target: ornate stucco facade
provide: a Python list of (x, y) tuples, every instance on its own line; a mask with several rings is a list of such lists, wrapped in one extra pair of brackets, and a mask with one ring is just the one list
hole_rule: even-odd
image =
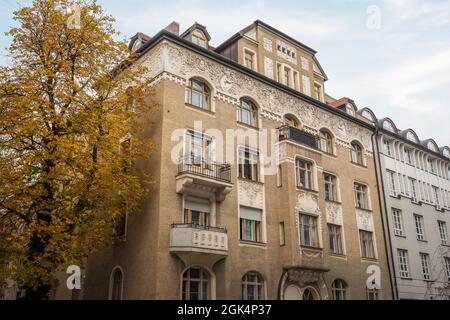
[[(260, 22), (255, 23), (217, 49), (211, 48), (206, 28), (196, 24), (180, 37), (174, 25), (151, 38), (137, 35), (133, 41), (141, 41), (140, 45), (130, 44), (140, 55), (138, 62), (148, 67), (147, 77), (153, 80), (154, 98), (158, 104), (147, 132), (158, 147), (149, 163), (144, 164), (156, 182), (141, 211), (128, 216), (124, 240), (88, 258), (83, 294), (85, 299), (252, 299), (365, 299), (370, 298), (391, 299), (393, 293), (385, 245), (372, 142), (375, 126), (359, 115), (347, 113), (325, 103), (324, 83), (326, 76), (315, 57), (314, 51)], [(267, 59), (289, 68), (290, 75), (302, 80), (296, 83), (286, 72), (287, 86), (279, 83), (274, 71), (270, 77), (270, 68), (259, 69)], [(369, 290), (366, 285), (369, 266), (380, 267), (379, 289)], [(191, 90), (193, 78), (209, 99), (193, 103)], [(173, 150), (182, 143), (178, 161), (174, 161)], [(256, 147), (241, 137), (257, 136)], [(245, 50), (249, 46), (254, 55), (249, 62)], [(270, 138), (266, 153), (264, 135), (267, 131)], [(246, 103), (256, 108), (247, 115)], [(323, 132), (327, 133), (327, 140), (318, 142)], [(183, 136), (177, 140), (173, 133), (181, 131)], [(218, 143), (219, 132), (227, 143)], [(232, 46), (228, 58), (224, 52), (228, 46)], [(312, 89), (316, 83), (318, 91), (315, 98)], [(187, 154), (193, 159), (187, 163), (183, 157)], [(254, 162), (246, 158), (253, 156), (258, 160)], [(311, 84), (302, 86), (303, 80)]]

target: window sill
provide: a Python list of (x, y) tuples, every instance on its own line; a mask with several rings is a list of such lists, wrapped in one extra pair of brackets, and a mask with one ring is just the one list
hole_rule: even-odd
[(344, 254), (334, 253), (329, 252), (331, 253), (329, 253), (330, 257), (341, 258), (346, 258), (348, 257)]
[(377, 258), (363, 257), (361, 257), (362, 261), (365, 262), (377, 262), (378, 260)]
[(372, 213), (374, 211), (371, 209), (363, 208), (356, 206), (355, 207), (356, 209), (361, 210), (363, 211)]
[(304, 249), (313, 250), (323, 252), (323, 248), (311, 246), (304, 245), (300, 245), (301, 248)]
[(316, 194), (320, 193), (319, 192), (313, 189), (310, 189), (297, 186), (297, 188), (296, 186), (297, 191), (302, 191), (311, 192)]
[(400, 279), (405, 280), (412, 281), (413, 279), (409, 277), (399, 277)]
[(428, 241), (424, 239), (418, 239), (416, 238), (417, 241), (424, 243), (428, 243)]
[(204, 112), (210, 115), (215, 115), (215, 112), (212, 111), (208, 109), (204, 109), (200, 107), (187, 103), (185, 103), (185, 106), (188, 108), (193, 109), (195, 110)]
[(358, 167), (366, 169), (368, 168), (366, 165), (358, 163), (351, 161), (350, 163)]
[(243, 181), (252, 183), (257, 184), (262, 186), (263, 184), (264, 186), (264, 183), (257, 180), (248, 179), (244, 177), (238, 177), (239, 182), (240, 181)]
[(239, 242), (240, 244), (248, 246), (264, 248), (267, 247), (267, 243), (251, 241), (247, 240), (241, 240), (240, 238)]
[(402, 235), (400, 235), (394, 234), (395, 237), (403, 238), (406, 239), (407, 237), (408, 236)]
[(341, 201), (333, 200), (325, 199), (325, 201), (331, 203), (339, 205), (342, 205), (342, 202)]

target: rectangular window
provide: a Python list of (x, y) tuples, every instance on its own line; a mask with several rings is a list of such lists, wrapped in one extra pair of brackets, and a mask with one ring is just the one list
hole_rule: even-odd
[(410, 165), (414, 165), (412, 153), (412, 149), (409, 148), (405, 148), (404, 151), (405, 158), (405, 162)]
[(450, 258), (448, 257), (444, 257), (444, 264), (446, 272), (448, 282), (450, 283)]
[(318, 84), (314, 84), (314, 98), (320, 101), (322, 100), (322, 87)]
[(428, 167), (428, 171), (432, 173), (435, 173), (434, 162), (434, 160), (428, 157), (427, 160)]
[(360, 240), (361, 252), (363, 258), (375, 258), (373, 242), (373, 236), (372, 232), (361, 230), (359, 232), (360, 236)]
[(446, 222), (440, 221), (438, 221), (438, 225), (441, 242), (442, 245), (448, 245), (447, 227)]
[(199, 166), (199, 171), (203, 168), (207, 169), (206, 165), (207, 166), (211, 160), (212, 154), (212, 139), (204, 134), (188, 130), (186, 134), (185, 144), (185, 159), (186, 163), (187, 163)]
[(254, 181), (259, 181), (259, 156), (258, 152), (252, 151), (248, 149), (244, 148), (240, 148), (239, 151), (238, 167), (239, 173), (239, 177)]
[(357, 208), (365, 209), (369, 209), (368, 205), (367, 192), (367, 188), (366, 186), (359, 183), (354, 183), (354, 188), (355, 204)]
[(417, 202), (418, 201), (417, 197), (416, 184), (416, 180), (411, 178), (408, 178), (409, 182), (410, 190), (411, 194), (411, 198), (413, 202)]
[(306, 189), (311, 190), (313, 189), (313, 183), (312, 179), (313, 177), (312, 170), (313, 166), (312, 163), (300, 159), (297, 159), (296, 162), (297, 187)]
[(318, 247), (318, 238), (317, 221), (317, 217), (312, 216), (308, 215), (301, 214), (299, 215), (300, 225), (299, 224), (301, 240), (301, 245), (305, 246), (314, 247)]
[(329, 242), (329, 249), (331, 253), (338, 254), (343, 254), (341, 226), (336, 225), (332, 224), (328, 224)]
[(425, 241), (424, 223), (423, 216), (418, 215), (414, 215), (415, 224), (416, 232), (416, 236), (417, 240)]
[(402, 211), (397, 209), (392, 209), (392, 213), (393, 225), (394, 234), (398, 236), (402, 236), (404, 235), (403, 226)]
[(294, 87), (296, 90), (299, 90), (300, 86), (299, 88), (299, 83), (298, 72), (294, 71), (293, 73), (293, 77)]
[(325, 199), (329, 201), (337, 201), (336, 177), (332, 175), (324, 173), (325, 193)]
[(261, 231), (262, 211), (258, 209), (251, 208), (240, 206), (240, 239), (244, 241), (258, 242), (262, 242), (261, 237)]
[(389, 140), (385, 139), (383, 139), (384, 153), (389, 156), (392, 156), (391, 147), (391, 142)]
[(429, 255), (424, 253), (420, 253), (421, 267), (422, 272), (422, 276), (423, 280), (430, 280), (430, 260)]
[(397, 251), (398, 263), (399, 273), (401, 278), (410, 278), (409, 271), (408, 252), (407, 250), (399, 249)]
[(280, 222), (279, 226), (280, 240), (280, 246), (285, 246), (286, 243), (285, 238), (285, 226), (284, 222)]
[(245, 58), (244, 56), (245, 66), (248, 68), (252, 70), (254, 69), (254, 53), (251, 52), (247, 50), (245, 50)]
[(303, 93), (309, 96), (311, 95), (311, 85), (310, 78), (307, 76), (303, 75), (302, 77), (303, 89)]
[(439, 188), (434, 186), (432, 186), (433, 192), (433, 200), (434, 204), (438, 207), (440, 207), (440, 203)]
[(283, 70), (283, 81), (282, 83), (287, 86), (291, 85), (290, 84), (290, 69), (285, 67)]
[(389, 188), (389, 192), (391, 196), (397, 196), (396, 186), (395, 181), (395, 173), (391, 171), (388, 170), (387, 172), (388, 174)]

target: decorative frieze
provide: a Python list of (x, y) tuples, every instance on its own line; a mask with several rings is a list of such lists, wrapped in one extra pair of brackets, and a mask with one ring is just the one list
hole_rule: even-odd
[(245, 206), (249, 207), (264, 210), (264, 197), (263, 199), (264, 188), (263, 184), (253, 182), (244, 180), (238, 180), (239, 200), (239, 204)]
[(374, 231), (373, 226), (373, 216), (371, 212), (363, 210), (358, 210), (357, 208), (356, 212), (357, 218), (357, 223), (358, 229), (372, 232)]

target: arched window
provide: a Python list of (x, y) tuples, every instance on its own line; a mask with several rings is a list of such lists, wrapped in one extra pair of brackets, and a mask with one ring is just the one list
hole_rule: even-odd
[(255, 272), (249, 272), (243, 276), (242, 281), (242, 296), (243, 300), (264, 300), (264, 284), (261, 275)]
[(206, 110), (211, 110), (211, 93), (209, 87), (203, 82), (194, 79), (190, 79), (187, 87), (185, 93), (185, 103), (189, 104), (196, 107)]
[(322, 151), (329, 154), (333, 154), (333, 139), (331, 134), (326, 130), (322, 129), (319, 133), (320, 141), (320, 147)]
[(192, 267), (187, 270), (183, 273), (182, 294), (182, 300), (205, 300), (209, 299), (210, 295), (210, 276), (207, 271), (200, 267)]
[(379, 300), (379, 290), (375, 289), (366, 289), (367, 299), (368, 300)]
[(363, 150), (360, 144), (354, 141), (354, 142), (351, 143), (351, 161), (356, 164), (363, 165)]
[(110, 299), (113, 300), (122, 300), (123, 284), (123, 275), (122, 271), (120, 267), (116, 267), (112, 272), (110, 288)]
[(195, 30), (192, 34), (192, 41), (193, 43), (198, 45), (204, 48), (206, 48), (207, 43), (205, 35), (201, 31), (197, 30)]
[(256, 128), (258, 125), (258, 111), (256, 106), (254, 103), (247, 99), (241, 99), (240, 104), (237, 108), (236, 112), (237, 120), (237, 121), (242, 123)]
[(307, 288), (307, 289), (304, 290), (303, 295), (303, 300), (316, 300), (316, 298), (312, 290)]
[(332, 291), (333, 299), (336, 300), (346, 300), (346, 289), (347, 285), (346, 284), (343, 280), (339, 279), (336, 279), (332, 284)]
[(298, 128), (299, 128), (299, 121), (292, 115), (289, 114), (284, 116), (284, 121), (285, 125), (287, 125), (291, 127)]

